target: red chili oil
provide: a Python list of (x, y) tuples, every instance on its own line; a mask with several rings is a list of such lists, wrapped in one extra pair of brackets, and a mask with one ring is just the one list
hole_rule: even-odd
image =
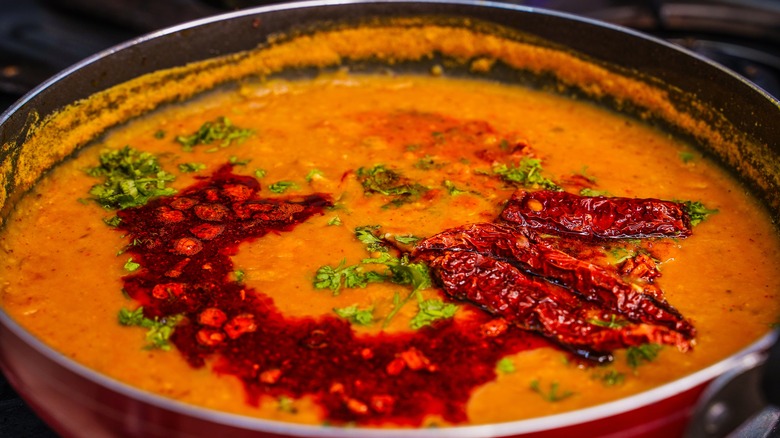
[(420, 426), (429, 414), (453, 423), (467, 422), (466, 405), (474, 388), (496, 379), (496, 361), (507, 355), (547, 344), (537, 336), (517, 329), (478, 311), (468, 318), (442, 321), (416, 331), (357, 335), (348, 322), (333, 316), (294, 318), (281, 314), (269, 296), (246, 286), (236, 276), (231, 258), (242, 242), (256, 240), (270, 232), (286, 232), (332, 205), (330, 195), (313, 194), (300, 198), (260, 198), (260, 185), (254, 178), (234, 174), (228, 165), (173, 197), (158, 198), (142, 207), (120, 211), (121, 228), (133, 243), (127, 250), (143, 268), (123, 278), (126, 293), (144, 307), (145, 316), (152, 318), (184, 314), (170, 340), (194, 368), (212, 364), (213, 372), (235, 376), (244, 383), (248, 403), (258, 405), (263, 398), (311, 396), (325, 410), (324, 422)]

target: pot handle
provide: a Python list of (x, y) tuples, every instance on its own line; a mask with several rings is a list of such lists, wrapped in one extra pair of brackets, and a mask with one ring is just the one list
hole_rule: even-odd
[(685, 438), (738, 438), (742, 437), (759, 438), (780, 438), (780, 329), (775, 331), (775, 341), (768, 351), (758, 351), (742, 357), (736, 365), (714, 380), (705, 390), (695, 408), (690, 422), (686, 431)]

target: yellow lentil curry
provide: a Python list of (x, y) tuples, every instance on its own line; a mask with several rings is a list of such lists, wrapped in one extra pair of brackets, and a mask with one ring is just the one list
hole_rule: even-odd
[[(103, 374), (148, 391), (208, 408), (291, 422), (415, 426), (501, 422), (559, 413), (625, 397), (684, 376), (736, 352), (765, 334), (780, 315), (780, 241), (766, 212), (732, 179), (695, 149), (665, 133), (598, 106), (545, 91), (475, 79), (446, 78), (446, 66), (427, 76), (331, 73), (309, 80), (244, 80), (233, 88), (202, 94), (182, 104), (162, 106), (109, 131), (48, 174), (15, 206), (0, 236), (0, 304), (19, 324), (65, 355)], [(302, 37), (236, 61), (231, 67), (271, 71), (297, 63), (294, 53), (307, 52), (301, 63), (333, 64), (337, 59), (384, 52), (411, 60), (438, 50), (466, 60), (482, 55), (471, 67), (490, 70), (489, 55), (511, 60), (517, 43), (464, 30), (432, 26), (383, 30), (355, 29)], [(562, 198), (585, 209), (594, 201), (684, 208), (687, 233), (671, 235), (612, 236), (557, 233), (506, 220), (508, 207), (527, 194), (538, 197), (523, 204), (531, 215), (549, 207), (539, 199)], [(550, 49), (529, 48), (513, 62), (537, 72), (564, 63), (562, 82), (587, 83), (591, 94), (612, 93), (690, 128), (697, 124), (665, 103), (662, 93), (565, 55), (539, 56)], [(549, 269), (539, 254), (553, 254), (595, 273), (580, 282), (611, 278), (640, 303), (636, 309), (623, 309), (576, 288)], [(472, 244), (487, 230), (506, 229), (511, 241), (527, 242), (521, 255), (435, 246), (455, 235)], [(74, 144), (48, 152), (53, 162), (94, 135), (72, 125)], [(570, 343), (563, 334), (574, 326), (583, 337), (618, 335), (617, 340), (593, 339), (591, 346)], [(674, 323), (655, 321), (641, 313), (646, 305), (661, 306)], [(175, 97), (182, 97), (220, 81), (206, 76)], [(519, 281), (530, 282), (518, 293), (532, 302), (530, 317), (517, 302)], [(498, 294), (488, 280), (496, 276), (511, 283)], [(463, 253), (476, 258), (462, 281)], [(115, 123), (108, 114), (95, 123), (101, 130)], [(703, 125), (697, 133), (708, 140), (718, 136)], [(558, 326), (549, 322), (562, 314), (574, 319)], [(550, 301), (558, 305), (549, 315), (542, 307)], [(51, 125), (68, 126), (67, 114)], [(123, 116), (144, 112), (132, 107)]]

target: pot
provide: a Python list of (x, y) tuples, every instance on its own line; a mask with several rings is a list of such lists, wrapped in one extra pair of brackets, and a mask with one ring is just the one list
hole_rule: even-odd
[[(275, 34), (316, 27), (323, 23), (362, 21), (372, 17), (440, 16), (466, 18), (515, 29), (585, 56), (595, 63), (624, 72), (640, 72), (643, 78), (673, 91), (673, 97), (681, 102), (694, 96), (701, 108), (717, 108), (717, 113), (701, 112), (696, 115), (715, 125), (730, 125), (729, 135), (745, 140), (738, 148), (726, 150), (711, 144), (706, 152), (728, 167), (764, 202), (776, 218), (780, 213), (780, 103), (759, 88), (718, 65), (665, 42), (625, 29), (568, 15), (512, 5), (466, 1), (387, 1), (379, 2), (307, 2), (256, 8), (192, 22), (153, 33), (97, 54), (43, 83), (0, 116), (0, 178), (6, 190), (0, 194), (0, 217), (7, 215), (16, 200), (44, 171), (62, 158), (57, 156), (21, 178), (9, 178), (20, 171), (19, 150), (28, 133), (30, 124), (80, 99), (151, 72), (253, 48)], [(694, 407), (708, 383), (736, 367), (758, 363), (776, 336), (772, 332), (742, 351), (692, 375), (634, 396), (602, 405), (548, 417), (498, 424), (422, 430), (372, 430), (307, 426), (280, 423), (207, 410), (146, 393), (87, 369), (44, 345), (0, 310), (0, 367), (14, 387), (56, 432), (66, 437), (88, 435), (92, 437), (325, 436), (421, 437), (445, 435), (453, 437), (513, 436), (539, 437), (602, 436), (628, 437), (679, 436), (684, 432)], [(397, 68), (429, 68), (405, 65)]]

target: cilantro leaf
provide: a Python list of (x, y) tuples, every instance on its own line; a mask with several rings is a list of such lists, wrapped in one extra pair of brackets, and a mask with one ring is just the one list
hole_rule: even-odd
[(352, 323), (360, 325), (369, 325), (374, 322), (373, 307), (369, 307), (368, 309), (359, 309), (357, 304), (342, 308), (333, 308), (334, 312), (340, 317), (348, 320)]
[(559, 393), (559, 383), (554, 381), (550, 385), (550, 389), (546, 392), (540, 388), (540, 384), (538, 380), (533, 380), (530, 385), (530, 389), (535, 392), (539, 394), (545, 400), (549, 402), (557, 402), (565, 399), (575, 394), (567, 390)]
[(220, 117), (215, 120), (206, 122), (194, 133), (190, 135), (181, 135), (176, 137), (176, 141), (182, 145), (184, 151), (189, 152), (193, 150), (194, 146), (210, 144), (218, 141), (222, 141), (219, 146), (223, 148), (228, 146), (234, 142), (241, 142), (245, 140), (255, 132), (250, 129), (244, 129), (234, 126), (230, 120), (226, 117)]
[(627, 354), (627, 362), (630, 367), (635, 369), (643, 364), (651, 362), (656, 359), (661, 349), (661, 345), (649, 343), (634, 347), (630, 347), (626, 350)]
[(431, 299), (418, 302), (418, 312), (410, 322), (411, 328), (416, 330), (424, 326), (429, 325), (438, 320), (452, 318), (458, 310), (458, 306), (452, 303), (445, 303), (439, 299)]
[(368, 226), (355, 227), (355, 235), (359, 241), (361, 241), (365, 246), (367, 251), (372, 252), (388, 252), (387, 244), (374, 233), (380, 229), (379, 225)]
[(498, 175), (506, 182), (528, 187), (540, 187), (551, 190), (561, 190), (561, 188), (551, 180), (542, 175), (543, 170), (541, 164), (541, 160), (530, 158), (523, 158), (516, 166), (503, 164), (497, 164), (492, 167), (493, 174)]
[(377, 165), (369, 169), (361, 167), (356, 172), (357, 177), (363, 188), (365, 194), (372, 194), (376, 193), (395, 198), (383, 206), (383, 208), (398, 207), (406, 203), (413, 202), (420, 198), (422, 194), (428, 191), (428, 188), (418, 183), (413, 182), (396, 171), (389, 169), (383, 165)]
[(118, 320), (121, 325), (128, 326), (138, 326), (148, 329), (145, 337), (147, 344), (145, 349), (160, 349), (168, 352), (171, 348), (169, 339), (173, 332), (176, 324), (182, 319), (182, 315), (176, 315), (167, 317), (150, 319), (144, 316), (142, 305), (135, 310), (131, 311), (125, 308), (120, 309), (118, 316)]
[(505, 374), (510, 374), (516, 372), (516, 367), (512, 359), (508, 357), (504, 357), (497, 362), (496, 369), (501, 372)]
[(298, 187), (296, 183), (291, 181), (279, 181), (268, 186), (270, 191), (274, 193), (279, 194), (283, 193), (289, 189), (297, 189)]
[(122, 209), (144, 205), (152, 198), (160, 196), (169, 196), (176, 193), (175, 189), (166, 187), (166, 183), (173, 181), (175, 177), (161, 169), (156, 157), (151, 153), (139, 151), (128, 146), (118, 150), (110, 150), (102, 152), (99, 158), (100, 164), (86, 170), (87, 174), (93, 177), (106, 179), (103, 183), (92, 186), (89, 193), (96, 202), (106, 209)]
[(178, 165), (179, 171), (183, 173), (192, 173), (197, 172), (206, 168), (206, 165), (202, 163), (196, 163), (192, 162), (190, 163), (182, 163)]
[(683, 204), (685, 210), (688, 214), (690, 218), (691, 224), (693, 226), (697, 225), (706, 219), (709, 215), (717, 213), (720, 210), (714, 209), (708, 209), (702, 202), (696, 201), (684, 201)]

